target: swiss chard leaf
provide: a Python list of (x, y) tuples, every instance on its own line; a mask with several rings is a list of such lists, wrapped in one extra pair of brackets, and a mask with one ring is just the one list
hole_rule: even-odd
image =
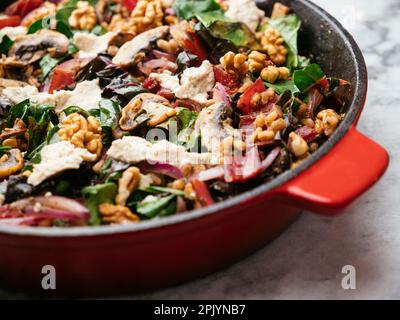
[(18, 118), (26, 122), (28, 118), (29, 112), (30, 101), (31, 100), (27, 99), (15, 105), (10, 108), (6, 123), (7, 128), (8, 127), (12, 127), (16, 119)]
[(90, 114), (98, 119), (102, 128), (103, 136), (102, 140), (104, 145), (109, 145), (112, 141), (112, 130), (116, 128), (121, 111), (119, 104), (112, 100), (108, 99), (104, 99), (100, 101), (98, 109), (94, 109), (89, 111)]
[[(137, 213), (149, 219), (153, 218), (157, 216), (162, 216), (169, 215), (174, 213), (171, 207), (171, 203), (176, 201), (176, 195), (172, 194), (161, 198), (152, 196), (150, 199), (147, 197), (142, 201), (138, 203), (137, 208)], [(176, 209), (176, 203), (175, 205), (175, 211)]]
[(157, 186), (150, 186), (145, 189), (146, 193), (147, 192), (155, 194), (163, 194), (163, 193), (180, 196), (185, 197), (186, 197), (186, 193), (183, 191), (175, 189), (170, 188), (166, 188)]
[(86, 187), (82, 189), (82, 194), (85, 200), (85, 204), (88, 209), (90, 213), (90, 217), (89, 224), (92, 225), (101, 225), (101, 216), (98, 209), (98, 205), (105, 203), (114, 203), (114, 200), (117, 193), (117, 188), (116, 184), (112, 183), (107, 183), (105, 184), (101, 184), (93, 186)]
[(44, 28), (44, 25), (46, 22), (45, 18), (43, 18), (36, 21), (30, 25), (27, 31), (27, 34), (33, 34), (40, 30)]
[(293, 76), (294, 82), (297, 87), (301, 92), (305, 92), (309, 90), (311, 87), (315, 85), (317, 81), (321, 80), (325, 75), (321, 68), (318, 64), (312, 64), (303, 69), (295, 71)]
[(220, 5), (214, 0), (176, 0), (174, 5), (174, 9), (176, 13), (179, 18), (187, 20), (201, 13), (205, 12), (214, 11), (218, 11), (222, 12)]
[(190, 110), (186, 108), (182, 108), (178, 113), (176, 116), (176, 117), (178, 121), (179, 129), (180, 131), (190, 127), (193, 125), (197, 118), (198, 114), (197, 112), (193, 111)]
[(42, 70), (41, 81), (44, 81), (55, 67), (64, 59), (64, 57), (58, 58), (53, 58), (48, 54), (47, 54), (40, 60), (39, 64)]
[(301, 26), (301, 19), (296, 15), (292, 14), (287, 16), (275, 19), (271, 19), (269, 22), (269, 26), (277, 29), (280, 33), (282, 37), (285, 41), (288, 51), (287, 63), (286, 64), (289, 69), (297, 68), (299, 64), (298, 51), (297, 40), (298, 36), (298, 32)]
[(11, 150), (11, 147), (1, 145), (0, 148), (0, 157), (1, 157), (10, 150)]
[(258, 44), (253, 32), (243, 23), (231, 20), (223, 15), (225, 14), (221, 11), (210, 11), (196, 14), (196, 18), (204, 25), (213, 37), (220, 39), (226, 40), (232, 43), (238, 47), (247, 47), (256, 48)]
[(96, 25), (91, 31), (91, 33), (95, 34), (95, 35), (99, 36), (103, 35), (108, 32), (107, 29), (100, 25)]
[(63, 110), (63, 111), (65, 114), (67, 116), (73, 113), (77, 113), (82, 115), (82, 116), (86, 117), (90, 116), (89, 112), (85, 110), (80, 107), (76, 106), (70, 106), (64, 109)]
[(269, 88), (273, 89), (276, 93), (280, 95), (287, 91), (289, 91), (293, 94), (295, 94), (299, 92), (299, 90), (294, 81), (290, 80), (286, 80), (288, 81), (278, 82), (273, 84), (266, 82), (265, 81), (265, 85)]
[[(8, 54), (9, 50), (14, 43), (7, 35), (3, 35), (2, 39), (1, 37), (0, 48), (0, 54)], [(0, 38), (1, 36), (1, 31), (0, 33)]]

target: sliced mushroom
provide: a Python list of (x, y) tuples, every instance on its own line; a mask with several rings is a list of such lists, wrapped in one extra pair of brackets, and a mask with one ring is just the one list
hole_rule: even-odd
[(165, 121), (176, 114), (176, 109), (172, 108), (168, 100), (158, 95), (149, 93), (144, 93), (138, 95), (129, 102), (128, 105), (123, 108), (122, 112), (122, 116), (119, 123), (122, 130), (129, 131), (134, 130), (140, 123), (139, 116), (144, 113), (146, 114), (146, 121), (148, 126), (155, 126)]
[(19, 149), (11, 149), (8, 153), (4, 154), (0, 159), (0, 179), (4, 179), (15, 173), (19, 171), (23, 168), (24, 162), (21, 152)]
[(62, 56), (68, 52), (69, 44), (69, 39), (64, 35), (58, 32), (45, 29), (43, 29), (38, 32), (34, 34), (29, 35), (21, 36), (17, 38), (15, 44), (11, 48), (9, 52), (9, 56), (14, 57), (19, 60), (26, 63), (32, 63), (40, 59), (49, 52), (52, 57), (58, 57)]
[(168, 26), (162, 26), (147, 31), (140, 34), (131, 40), (127, 42), (121, 47), (116, 55), (113, 60), (113, 63), (124, 69), (128, 69), (134, 66), (144, 58), (146, 51), (150, 49), (153, 43), (159, 39), (164, 38), (168, 34), (169, 28)]
[(232, 127), (230, 122), (231, 122), (229, 117), (232, 111), (224, 102), (219, 102), (214, 104), (209, 107), (202, 109), (196, 121), (195, 126), (195, 131), (200, 132), (202, 140), (202, 145), (209, 151), (216, 155), (220, 153), (221, 142), (226, 138), (230, 136), (235, 137), (241, 136), (240, 131)]
[(3, 129), (0, 135), (0, 139), (5, 140), (13, 137), (17, 137), (26, 133), (28, 129), (23, 121), (17, 118), (12, 128), (7, 128)]
[(134, 38), (134, 34), (130, 33), (122, 32), (117, 32), (110, 40), (109, 45), (112, 46), (120, 47), (129, 41), (130, 41)]

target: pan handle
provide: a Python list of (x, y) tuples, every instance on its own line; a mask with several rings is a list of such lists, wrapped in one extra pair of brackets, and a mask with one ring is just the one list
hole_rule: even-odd
[(277, 190), (279, 195), (283, 196), (290, 201), (291, 204), (314, 212), (326, 216), (334, 216), (340, 214), (341, 211), (375, 184), (387, 169), (389, 162), (389, 156), (386, 150), (376, 143), (360, 133), (353, 125), (348, 132), (336, 146), (332, 150), (313, 166)]

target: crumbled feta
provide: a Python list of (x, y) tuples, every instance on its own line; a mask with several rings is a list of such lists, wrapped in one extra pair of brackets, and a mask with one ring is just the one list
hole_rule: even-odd
[(157, 74), (153, 73), (149, 76), (157, 80), (163, 88), (171, 90), (177, 98), (184, 99), (191, 99), (200, 103), (206, 102), (208, 97), (208, 92), (212, 91), (215, 81), (212, 65), (208, 60), (204, 60), (200, 67), (194, 67), (185, 69), (180, 80), (177, 76), (173, 76), (169, 73)]
[[(60, 105), (58, 106), (57, 111), (60, 111), (65, 108), (71, 106), (78, 106), (88, 111), (88, 110), (93, 109), (98, 107), (98, 105), (102, 98), (102, 91), (99, 85), (99, 78), (91, 81), (85, 81), (78, 83), (75, 88), (67, 99), (63, 101), (59, 100)], [(70, 93), (72, 91), (59, 91), (59, 99), (62, 92), (66, 93)]]
[(175, 95), (179, 98), (190, 98), (201, 103), (207, 102), (208, 92), (212, 90), (215, 84), (215, 80), (212, 65), (208, 60), (204, 60), (199, 68), (194, 67), (185, 69), (182, 75), (181, 80), (181, 86), (176, 90)]
[(169, 71), (165, 71), (165, 72), (160, 74), (156, 73), (152, 73), (148, 76), (153, 79), (154, 79), (159, 83), (162, 88), (175, 92), (179, 89), (180, 85), (180, 82), (178, 76), (173, 76)]
[(265, 17), (265, 12), (259, 9), (256, 4), (254, 0), (228, 0), (229, 9), (225, 13), (226, 16), (234, 20), (245, 23), (253, 32), (255, 32), (262, 19)]
[(85, 81), (78, 83), (73, 91), (68, 91), (64, 90), (56, 91), (52, 94), (41, 92), (39, 92), (37, 88), (33, 86), (17, 87), (9, 87), (3, 90), (3, 96), (15, 104), (27, 99), (29, 99), (33, 102), (36, 103), (56, 106), (56, 110), (59, 112), (65, 108), (71, 106), (78, 106), (86, 110), (97, 108), (101, 98), (101, 89), (99, 86), (99, 78), (91, 81)]
[(162, 140), (154, 144), (149, 142), (143, 138), (134, 136), (127, 136), (113, 142), (107, 153), (107, 155), (113, 159), (127, 163), (134, 164), (145, 160), (173, 164), (171, 165), (181, 166), (185, 164), (209, 164), (211, 161), (211, 154), (207, 153), (195, 153), (187, 152), (184, 147), (177, 145), (166, 140)]
[(241, 140), (242, 135), (241, 131), (232, 127), (229, 121), (225, 120), (222, 115), (226, 112), (226, 105), (223, 103), (216, 103), (203, 109), (199, 114), (195, 124), (195, 130), (201, 134), (202, 145), (218, 160), (222, 152), (222, 142), (228, 137), (232, 137), (236, 140)]
[(38, 185), (50, 177), (51, 177), (66, 170), (74, 169), (78, 169), (83, 161), (95, 161), (97, 156), (89, 152), (85, 149), (76, 147), (67, 141), (62, 141), (44, 147), (41, 151), (41, 162), (38, 164), (34, 164), (32, 173), (28, 179), (28, 183), (34, 186)]
[(100, 53), (106, 52), (109, 44), (110, 40), (114, 37), (115, 33), (109, 32), (101, 36), (97, 36), (94, 34), (88, 33), (79, 32), (75, 33), (73, 38), (75, 46), (79, 49), (78, 57), (82, 59), (88, 58), (92, 59), (96, 57)]
[(25, 35), (27, 32), (27, 28), (23, 26), (19, 26), (15, 27), (5, 27), (1, 29), (0, 30), (0, 41), (2, 41), (3, 36), (6, 35), (12, 40), (15, 40), (18, 36), (23, 35)]

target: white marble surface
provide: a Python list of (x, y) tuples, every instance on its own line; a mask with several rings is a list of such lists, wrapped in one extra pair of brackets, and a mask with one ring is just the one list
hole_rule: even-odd
[[(226, 270), (197, 281), (144, 296), (138, 298), (173, 299), (350, 299), (400, 298), (400, 154), (400, 82), (398, 78), (400, 71), (400, 0), (369, 1), (365, 0), (315, 0), (316, 3), (338, 18), (353, 35), (363, 51), (369, 70), (370, 83), (367, 103), (359, 124), (359, 129), (389, 150), (391, 157), (391, 164), (385, 177), (342, 216), (332, 220), (306, 213), (279, 238), (259, 252)], [(357, 272), (357, 290), (343, 290), (341, 286), (342, 275), (341, 270), (343, 265), (354, 265)]]
[[(316, 0), (314, 1), (338, 18), (351, 32), (363, 50), (369, 68), (370, 86), (367, 103), (359, 124), (359, 129), (389, 150), (391, 157), (391, 164), (385, 177), (342, 216), (332, 220), (306, 213), (279, 238), (262, 250), (243, 261), (223, 271), (184, 285), (146, 295), (131, 297), (142, 299), (338, 299), (389, 299), (400, 298), (400, 165), (399, 157), (400, 119), (400, 82), (398, 78), (400, 71), (400, 0), (384, 0), (371, 2), (366, 0)], [(343, 265), (354, 265), (357, 271), (357, 290), (346, 290), (341, 289), (341, 270)], [(0, 293), (0, 297), (11, 297), (6, 293)]]

